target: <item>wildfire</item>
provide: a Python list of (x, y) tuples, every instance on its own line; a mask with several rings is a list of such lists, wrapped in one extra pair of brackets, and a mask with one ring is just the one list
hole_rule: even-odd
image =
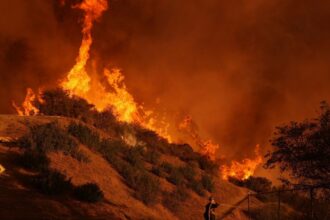
[(231, 165), (229, 166), (225, 165), (221, 166), (220, 170), (222, 175), (223, 180), (228, 180), (229, 177), (234, 177), (238, 179), (243, 180), (247, 179), (254, 174), (255, 171), (258, 165), (259, 165), (263, 162), (262, 157), (259, 152), (259, 145), (256, 145), (255, 152), (256, 156), (255, 159), (244, 159), (240, 162), (236, 161), (231, 161)]
[[(154, 131), (159, 135), (171, 142), (171, 138), (168, 132), (169, 124), (163, 119), (156, 117), (153, 112), (149, 110), (145, 110), (143, 106), (136, 103), (132, 95), (128, 92), (124, 81), (124, 77), (118, 68), (110, 69), (104, 69), (103, 74), (106, 81), (102, 82), (96, 78), (91, 78), (86, 69), (86, 65), (90, 55), (89, 53), (93, 39), (91, 33), (93, 22), (97, 20), (108, 7), (107, 0), (85, 0), (81, 3), (73, 7), (83, 10), (85, 12), (82, 32), (83, 36), (78, 55), (76, 59), (76, 63), (68, 73), (66, 77), (60, 84), (61, 87), (71, 95), (82, 97), (95, 106), (98, 111), (101, 111), (109, 107), (113, 110), (114, 114), (119, 121), (138, 124), (146, 128)], [(39, 113), (39, 110), (32, 104), (38, 97), (33, 93), (32, 89), (28, 89), (24, 103), (22, 105), (22, 109), (14, 103), (13, 104), (16, 110), (19, 115), (35, 115)]]
[[(73, 7), (84, 10), (84, 16), (82, 32), (83, 36), (76, 62), (63, 81), (60, 82), (60, 86), (71, 95), (77, 96), (86, 99), (89, 103), (93, 104), (99, 112), (107, 108), (111, 108), (118, 121), (137, 124), (143, 127), (156, 132), (157, 134), (171, 142), (172, 139), (168, 132), (169, 124), (164, 117), (157, 115), (152, 111), (146, 109), (135, 101), (133, 95), (128, 91), (124, 81), (124, 77), (120, 70), (116, 68), (112, 69), (104, 69), (103, 73), (101, 77), (92, 77), (86, 68), (87, 63), (90, 57), (90, 49), (93, 41), (91, 33), (93, 24), (108, 8), (107, 0), (85, 0)], [(205, 140), (199, 135), (198, 130), (191, 117), (187, 116), (178, 126), (179, 130), (186, 132), (199, 148), (199, 152), (212, 160), (216, 160), (216, 155), (219, 145), (214, 143), (210, 140)], [(258, 144), (255, 151), (256, 159), (245, 159), (240, 162), (232, 161), (230, 166), (225, 165), (221, 167), (221, 171), (223, 179), (228, 179), (228, 177), (235, 177), (241, 179), (246, 179), (253, 174), (257, 166), (262, 162), (262, 158), (259, 154), (259, 147)], [(26, 97), (21, 107), (18, 107), (13, 101), (13, 105), (19, 115), (38, 115), (39, 109), (34, 105), (35, 101), (43, 102), (39, 93), (37, 96), (32, 89), (28, 88)], [(135, 139), (130, 132), (125, 139), (132, 145), (137, 144)], [(94, 75), (100, 76), (96, 72)], [(102, 78), (107, 80), (99, 80)], [(90, 71), (95, 71), (95, 68)]]
[(4, 172), (6, 170), (0, 163), (0, 174)]
[(39, 113), (39, 109), (38, 108), (34, 106), (34, 102), (37, 100), (42, 103), (43, 101), (40, 96), (41, 95), (36, 95), (31, 88), (28, 88), (27, 91), (25, 99), (22, 104), (22, 107), (17, 106), (15, 102), (12, 103), (13, 106), (16, 110), (19, 116), (27, 116), (36, 115)]
[(197, 146), (199, 146), (199, 152), (203, 155), (207, 156), (208, 157), (212, 160), (215, 160), (216, 156), (216, 153), (219, 148), (219, 146), (218, 144), (214, 144), (211, 140), (203, 140), (198, 133), (197, 128), (193, 122), (192, 118), (190, 116), (186, 116), (183, 121), (179, 124), (179, 130), (184, 131), (189, 134), (189, 135), (194, 141)]
[(64, 89), (69, 91), (71, 94), (78, 95), (84, 94), (90, 90), (89, 84), (91, 79), (87, 73), (85, 66), (89, 58), (89, 53), (92, 42), (91, 30), (93, 26), (93, 22), (98, 19), (107, 8), (107, 0), (85, 0), (80, 4), (75, 6), (75, 8), (78, 8), (84, 11), (85, 13), (82, 32), (83, 36), (82, 42), (79, 50), (79, 54), (76, 59), (76, 63), (67, 75), (67, 79), (61, 84)]

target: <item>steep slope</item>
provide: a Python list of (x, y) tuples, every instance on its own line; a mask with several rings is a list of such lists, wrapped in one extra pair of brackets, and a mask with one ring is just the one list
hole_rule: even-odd
[[(6, 142), (16, 139), (24, 134), (29, 130), (28, 125), (42, 124), (56, 121), (62, 126), (67, 126), (72, 119), (60, 117), (42, 116), (25, 117), (10, 115), (0, 115), (0, 135), (2, 143), (0, 146), (0, 163), (7, 169), (0, 177), (0, 219), (20, 219), (27, 216), (31, 219), (193, 219), (201, 219), (207, 199), (210, 194), (207, 192), (204, 196), (200, 196), (191, 190), (188, 190), (189, 195), (188, 199), (180, 204), (180, 208), (178, 212), (174, 214), (160, 203), (153, 205), (147, 205), (134, 197), (132, 188), (128, 187), (123, 178), (109, 162), (103, 158), (101, 154), (81, 144), (79, 148), (89, 159), (88, 163), (80, 162), (72, 157), (61, 152), (53, 152), (48, 155), (51, 161), (51, 167), (61, 172), (71, 179), (74, 185), (79, 185), (90, 182), (96, 182), (105, 194), (105, 201), (94, 204), (81, 202), (67, 196), (47, 196), (40, 193), (35, 189), (29, 187), (26, 181), (34, 173), (26, 170), (17, 165), (17, 158), (23, 151), (15, 146), (8, 146)], [(211, 194), (223, 205), (217, 210), (220, 219), (246, 219), (241, 209), (246, 209), (247, 205), (244, 202), (240, 203), (247, 195), (247, 189), (238, 187), (219, 178), (215, 178), (215, 192)], [(166, 180), (155, 175), (159, 180), (162, 189), (172, 189), (176, 186)], [(161, 161), (177, 161), (175, 163), (185, 164), (185, 162), (173, 156), (165, 155), (161, 155)], [(107, 135), (96, 129), (95, 129), (102, 137)]]

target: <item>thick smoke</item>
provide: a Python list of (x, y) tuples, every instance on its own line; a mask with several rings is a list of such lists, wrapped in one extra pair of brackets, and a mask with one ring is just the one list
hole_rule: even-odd
[[(185, 113), (190, 115), (198, 125), (202, 136), (209, 138), (220, 144), (221, 153), (230, 157), (240, 158), (253, 155), (253, 147), (259, 143), (264, 152), (271, 134), (275, 126), (290, 120), (299, 120), (313, 116), (320, 100), (329, 100), (330, 65), (328, 59), (330, 55), (330, 2), (323, 0), (319, 1), (305, 0), (235, 1), (213, 0), (176, 1), (160, 0), (114, 0), (109, 3), (110, 8), (95, 26), (93, 34), (92, 56), (101, 70), (104, 66), (116, 66), (122, 69), (126, 78), (126, 84), (137, 100), (161, 111), (165, 111), (174, 118)], [(82, 18), (80, 12), (71, 8), (72, 3), (79, 1), (65, 1), (65, 6), (60, 6), (59, 1), (29, 0), (14, 0), (0, 3), (0, 30), (1, 112), (11, 112), (11, 99), (19, 101), (23, 99), (26, 87), (38, 87), (42, 85), (51, 85), (63, 77), (73, 64), (81, 39), (79, 18)]]

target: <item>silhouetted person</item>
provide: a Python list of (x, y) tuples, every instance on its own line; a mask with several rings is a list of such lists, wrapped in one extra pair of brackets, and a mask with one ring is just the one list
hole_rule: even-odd
[(207, 220), (216, 220), (215, 209), (216, 208), (220, 205), (219, 204), (215, 202), (214, 198), (212, 197), (209, 198), (209, 203), (205, 206), (204, 219)]

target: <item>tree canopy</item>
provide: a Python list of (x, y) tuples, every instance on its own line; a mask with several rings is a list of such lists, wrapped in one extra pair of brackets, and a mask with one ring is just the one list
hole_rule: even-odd
[(325, 102), (321, 102), (319, 115), (316, 118), (299, 122), (295, 122), (293, 121), (285, 125), (278, 126), (271, 141), (274, 150), (266, 155), (267, 161), (265, 165), (266, 168), (274, 168), (275, 166), (279, 166), (280, 170), (289, 174), (290, 178), (287, 182), (302, 185), (322, 185), (330, 188), (330, 110), (329, 105)]

